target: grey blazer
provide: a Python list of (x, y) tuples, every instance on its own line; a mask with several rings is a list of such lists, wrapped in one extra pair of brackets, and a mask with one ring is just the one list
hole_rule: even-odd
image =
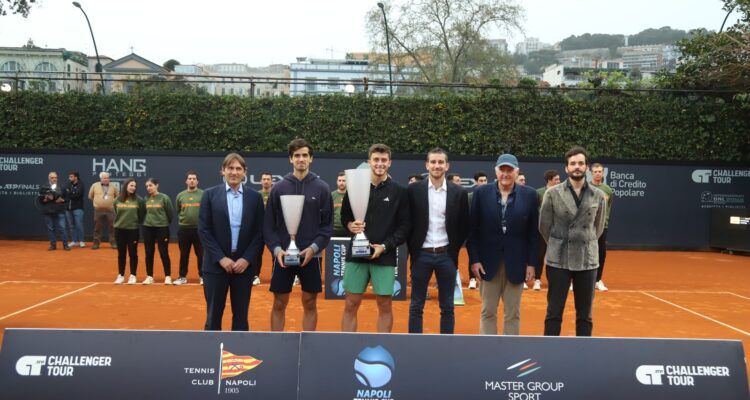
[(580, 207), (576, 207), (575, 199), (568, 188), (569, 182), (567, 180), (548, 189), (544, 195), (539, 217), (539, 231), (547, 243), (547, 251), (546, 260), (548, 266), (575, 271), (589, 270), (598, 268), (598, 239), (605, 227), (606, 200), (603, 192), (591, 185), (587, 185), (587, 189), (583, 192)]

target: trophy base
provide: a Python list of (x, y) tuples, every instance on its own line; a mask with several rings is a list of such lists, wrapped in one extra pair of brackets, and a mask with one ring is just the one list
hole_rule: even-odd
[(283, 258), (284, 265), (288, 267), (291, 266), (299, 266), (300, 264), (300, 259), (299, 255), (285, 255)]
[(371, 247), (368, 245), (363, 246), (359, 245), (355, 246), (354, 244), (351, 249), (351, 257), (356, 258), (367, 258), (371, 257), (372, 253), (371, 252)]

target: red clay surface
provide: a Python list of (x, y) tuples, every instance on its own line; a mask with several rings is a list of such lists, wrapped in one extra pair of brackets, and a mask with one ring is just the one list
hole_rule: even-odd
[[(204, 325), (205, 305), (193, 255), (189, 268), (189, 285), (179, 286), (150, 285), (112, 285), (117, 273), (116, 252), (106, 244), (98, 250), (76, 248), (68, 252), (60, 250), (48, 252), (46, 241), (0, 241), (0, 339), (6, 328), (133, 329), (200, 330)], [(750, 257), (701, 252), (609, 251), (604, 277), (610, 292), (596, 292), (594, 307), (594, 335), (601, 337), (635, 337), (729, 339), (742, 341), (746, 352), (750, 347), (750, 263)], [(250, 308), (250, 326), (253, 331), (269, 331), (272, 296), (268, 290), (270, 257), (266, 254), (260, 286), (253, 289)], [(546, 279), (542, 291), (525, 290), (522, 300), (521, 335), (542, 335), (546, 305)], [(464, 290), (466, 305), (456, 307), (456, 334), (478, 334), (481, 303), (478, 290)], [(318, 301), (320, 331), (340, 331), (343, 301), (323, 299), (322, 294)], [(426, 302), (424, 328), (426, 333), (439, 333), (439, 314), (436, 289), (431, 288), (432, 299)], [(300, 289), (295, 287), (287, 314), (286, 331), (301, 331)], [(359, 331), (375, 331), (376, 307), (373, 299), (366, 297), (359, 314)], [(407, 331), (409, 301), (396, 301), (394, 305), (394, 332), (403, 333)], [(564, 318), (562, 335), (570, 336), (575, 334), (573, 304), (570, 295)], [(179, 255), (176, 244), (171, 244), (172, 278), (176, 278)], [(141, 246), (138, 282), (145, 277), (145, 255)], [(158, 256), (155, 267), (155, 281), (163, 282), (164, 275)], [(461, 273), (466, 284), (466, 256), (463, 252), (461, 260)], [(230, 308), (228, 304), (223, 326), (230, 326)]]

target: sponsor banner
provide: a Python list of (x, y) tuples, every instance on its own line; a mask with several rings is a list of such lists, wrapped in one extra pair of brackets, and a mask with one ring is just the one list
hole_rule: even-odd
[[(611, 186), (614, 192), (608, 235), (609, 246), (615, 248), (709, 249), (710, 209), (750, 208), (750, 169), (745, 165), (731, 167), (683, 165), (644, 164), (620, 163), (605, 164), (605, 182)], [(160, 181), (160, 191), (174, 199), (179, 192), (185, 189), (185, 174), (189, 169), (198, 172), (200, 187), (205, 189), (222, 182), (218, 173), (224, 154), (217, 153), (207, 154), (174, 153), (167, 155), (143, 152), (123, 152), (118, 154), (0, 153), (0, 221), (0, 239), (43, 239), (47, 238), (45, 225), (36, 201), (40, 185), (44, 184), (49, 171), (57, 171), (62, 185), (67, 184), (68, 172), (79, 171), (87, 194), (90, 185), (98, 180), (99, 172), (109, 172), (116, 186), (129, 177), (136, 177), (139, 195), (144, 195), (146, 177), (154, 177)], [(247, 185), (259, 189), (261, 172), (271, 172), (275, 182), (291, 171), (287, 155), (281, 153), (277, 156), (246, 154), (248, 169)], [(338, 171), (359, 166), (367, 156), (343, 158), (337, 155), (317, 154), (311, 168), (319, 176), (334, 190)], [(481, 169), (494, 181), (494, 158), (465, 160), (452, 156), (450, 172), (461, 174), (463, 187), (473, 191), (472, 175)], [(543, 174), (548, 169), (557, 170), (565, 180), (564, 162), (529, 162), (521, 160), (520, 166), (526, 176), (528, 185), (537, 188), (544, 185)], [(391, 178), (405, 186), (409, 175), (426, 172), (423, 158), (405, 160), (396, 155), (390, 171)], [(90, 201), (85, 199), (85, 226), (87, 238), (91, 236), (93, 209)], [(172, 238), (176, 239), (177, 221), (175, 217), (171, 231)]]
[[(334, 237), (330, 241), (326, 249), (324, 270), (325, 294), (325, 299), (343, 300), (345, 297), (345, 292), (343, 284), (343, 278), (346, 267), (347, 246), (350, 242), (350, 238), (338, 237)], [(402, 245), (397, 250), (397, 265), (395, 268), (396, 278), (394, 284), (394, 289), (393, 300), (406, 300), (406, 282), (407, 260), (408, 255), (406, 245)]]
[(297, 399), (298, 333), (255, 333), (162, 331), (40, 330), (6, 329), (0, 359), (0, 391), (3, 399), (47, 399), (70, 398), (149, 399), (262, 398), (285, 399)]
[(582, 399), (749, 399), (742, 343), (738, 341), (540, 337), (519, 337), (451, 335), (407, 335), (339, 334), (302, 332), (299, 399), (401, 400), (410, 399), (509, 399), (513, 400)]

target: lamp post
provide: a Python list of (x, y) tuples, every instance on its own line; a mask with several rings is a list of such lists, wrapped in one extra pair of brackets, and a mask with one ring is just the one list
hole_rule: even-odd
[(100, 73), (101, 83), (100, 85), (101, 89), (101, 93), (105, 94), (103, 71), (96, 43), (91, 25), (89, 19), (87, 15), (83, 9), (80, 3), (76, 1), (72, 2), (75, 7), (79, 8), (85, 17), (90, 31), (95, 50), (96, 57), (97, 59), (97, 63), (95, 67), (96, 72)]
[(734, 10), (736, 7), (736, 5), (734, 5), (728, 12), (725, 17), (719, 31), (720, 34), (723, 30), (727, 20), (730, 15)]
[(384, 9), (384, 5), (382, 2), (378, 2), (377, 5), (381, 10), (383, 15), (384, 21), (386, 39), (388, 60), (389, 81), (390, 93), (391, 97), (393, 96), (392, 75), (392, 71), (391, 54), (389, 40), (389, 34), (386, 13)]

